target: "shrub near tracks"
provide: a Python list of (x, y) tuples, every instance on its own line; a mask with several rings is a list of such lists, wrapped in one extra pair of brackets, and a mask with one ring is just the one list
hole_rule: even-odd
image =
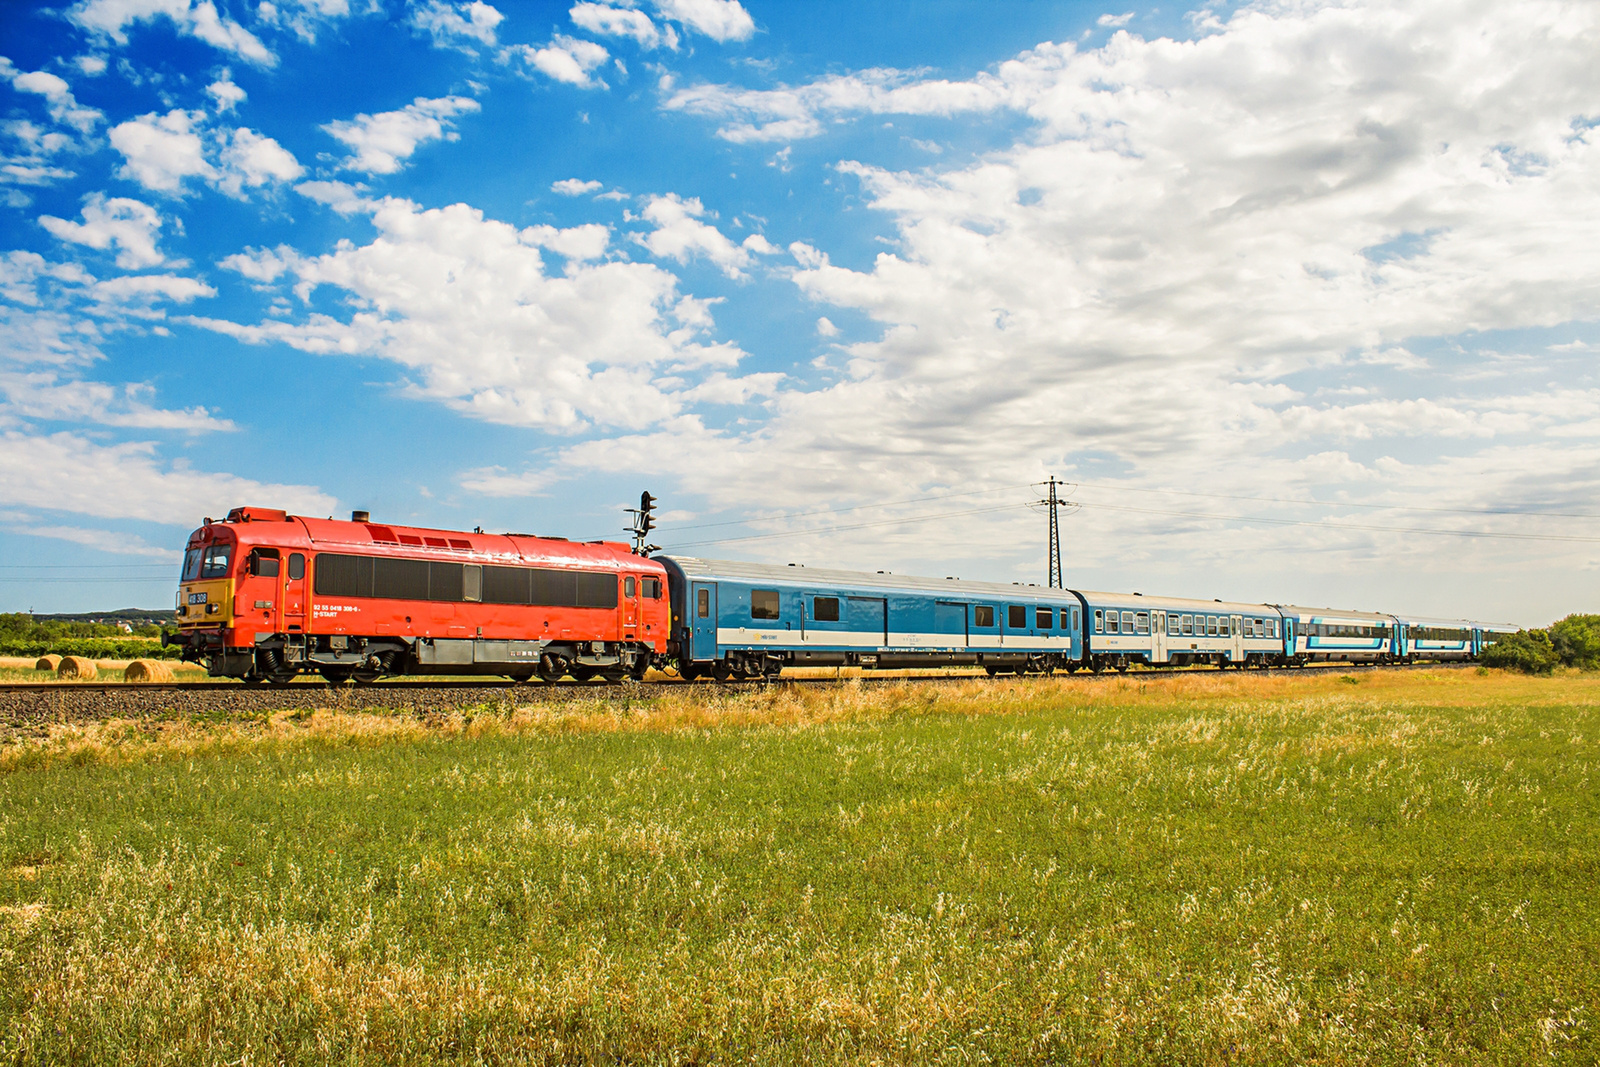
[(1592, 1063), (1598, 1058), (1600, 805), (1594, 785), (1600, 682), (1419, 671), (1291, 678), (1228, 675), (722, 692), (675, 688), (645, 701), (609, 693), (437, 717), (307, 714), (255, 723), (117, 723), (54, 727), (49, 739), (0, 747), (0, 1055), (19, 1061), (610, 1062)]

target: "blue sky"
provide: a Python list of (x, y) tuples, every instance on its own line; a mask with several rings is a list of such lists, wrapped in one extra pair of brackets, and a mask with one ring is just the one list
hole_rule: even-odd
[(1435, 1), (1158, 8), (1100, 4), (806, 3), (664, 0), (491, 5), (481, 2), (90, 0), (7, 9), (0, 57), (0, 611), (166, 606), (186, 530), (241, 503), (451, 527), (619, 537), (623, 508), (649, 487), (667, 511), (659, 542), (687, 553), (1019, 581), (1041, 580), (1044, 526), (1034, 483), (1053, 473), (1071, 484), (1063, 529), (1071, 585), (1543, 622), (1595, 604), (1600, 585), (1600, 148), (1600, 17), (1593, 5)]

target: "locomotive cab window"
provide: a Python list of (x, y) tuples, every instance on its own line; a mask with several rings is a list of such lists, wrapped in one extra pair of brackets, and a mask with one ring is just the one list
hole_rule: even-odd
[(289, 556), (288, 565), (288, 578), (295, 581), (302, 580), (305, 574), (305, 556), (300, 553), (293, 553)]
[(635, 577), (629, 576), (624, 579), (624, 597), (627, 599), (633, 599), (637, 594), (637, 582)]
[(661, 583), (659, 579), (647, 577), (641, 580), (642, 592), (643, 597), (650, 599), (660, 599), (661, 595)]
[(198, 577), (204, 579), (221, 578), (227, 576), (231, 560), (232, 546), (228, 544), (215, 544), (205, 549)]
[(699, 589), (697, 592), (697, 600), (696, 613), (699, 618), (709, 618), (710, 613), (709, 606), (709, 589)]
[(275, 578), (279, 576), (280, 559), (279, 550), (267, 548), (256, 548), (250, 553), (249, 562), (249, 571), (252, 576)]
[(813, 608), (813, 620), (823, 622), (837, 622), (840, 618), (840, 600), (835, 597), (819, 597), (814, 597)]
[(1036, 608), (1036, 628), (1047, 630), (1053, 628), (1053, 613), (1052, 609), (1046, 608)]
[(1007, 624), (1009, 629), (1025, 629), (1027, 625), (1027, 610), (1025, 606), (1011, 605), (1008, 609), (1008, 617)]
[(974, 625), (981, 627), (992, 627), (995, 623), (995, 610), (992, 606), (984, 605), (976, 605), (974, 609)]
[(769, 620), (777, 620), (780, 616), (780, 608), (779, 593), (775, 590), (761, 590), (757, 589), (751, 591), (751, 615), (752, 619)]

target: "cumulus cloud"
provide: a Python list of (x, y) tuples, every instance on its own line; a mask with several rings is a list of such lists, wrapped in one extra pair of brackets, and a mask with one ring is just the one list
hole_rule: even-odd
[(677, 35), (670, 25), (657, 26), (646, 14), (633, 8), (602, 3), (586, 2), (574, 4), (568, 14), (576, 26), (595, 34), (633, 39), (640, 47), (648, 50), (663, 47), (674, 50), (678, 47)]
[[(736, 364), (743, 353), (729, 345), (701, 340), (712, 324), (706, 302), (680, 295), (674, 275), (653, 265), (602, 260), (608, 237), (605, 226), (514, 228), (464, 204), (433, 210), (393, 198), (366, 204), (379, 237), (365, 246), (345, 245), (319, 257), (259, 249), (223, 264), (257, 281), (279, 279), (308, 302), (318, 288), (329, 285), (348, 295), (357, 309), (343, 319), (308, 311), (292, 320), (246, 324), (198, 316), (182, 320), (254, 344), (282, 343), (313, 353), (380, 356), (403, 368), (410, 394), (441, 401), (473, 418), (566, 432), (593, 425), (638, 429), (675, 416), (685, 401), (677, 394), (694, 386), (699, 375)], [(548, 271), (541, 248), (567, 259), (563, 273)], [(668, 370), (679, 386), (657, 381)]]
[(656, 0), (656, 8), (662, 17), (677, 21), (687, 28), (721, 42), (747, 40), (755, 31), (753, 20), (738, 0)]
[[(1473, 387), (1466, 376), (1492, 357), (1457, 350), (1431, 354), (1417, 375), (1415, 340), (1592, 320), (1600, 257), (1600, 150), (1591, 121), (1600, 75), (1592, 60), (1600, 13), (1585, 6), (1418, 2), (1244, 7), (1195, 41), (1145, 40), (1121, 30), (1098, 50), (1044, 44), (963, 83), (882, 70), (845, 74), (785, 91), (682, 90), (667, 105), (717, 118), (731, 141), (815, 131), (850, 115), (1008, 112), (1025, 125), (1011, 146), (946, 168), (901, 172), (855, 161), (841, 166), (888, 225), (886, 247), (871, 263), (844, 268), (813, 244), (792, 244), (794, 283), (818, 305), (849, 309), (878, 325), (875, 337), (846, 346), (838, 381), (778, 391), (760, 428), (719, 430), (683, 421), (638, 437), (580, 444), (554, 458), (565, 464), (672, 463), (686, 486), (722, 505), (757, 499), (794, 506), (890, 497), (908, 487), (1027, 483), (1053, 470), (1089, 480), (1250, 494), (1254, 486), (1388, 504), (1488, 500), (1528, 507), (1600, 493), (1599, 430), (1586, 388), (1534, 388), (1526, 375)], [(1327, 547), (1331, 575), (1363, 552), (1440, 567), (1437, 538), (1246, 526), (1217, 519), (1102, 511), (1078, 519), (1085, 554), (1158, 567), (1164, 538), (1182, 537), (1188, 561), (1223, 561), (1243, 543), (1265, 560), (1299, 546)], [(654, 200), (661, 256), (719, 255), (729, 271), (743, 266), (682, 204)], [(938, 540), (993, 544), (1016, 531), (1019, 557), (1035, 558), (1036, 520), (1026, 515), (941, 525)], [(884, 544), (865, 534), (818, 540), (866, 564)], [(1301, 462), (1360, 444), (1360, 470)], [(908, 533), (893, 550), (937, 560), (936, 544)], [(1329, 388), (1359, 381), (1380, 394), (1337, 396)], [(1485, 481), (1469, 473), (1480, 459), (1505, 473)], [(1391, 354), (1383, 379), (1360, 360)]]
[(518, 58), (526, 65), (552, 79), (582, 88), (607, 88), (605, 81), (592, 77), (592, 72), (610, 57), (605, 48), (593, 42), (556, 34), (546, 46), (538, 48), (523, 44), (506, 50), (502, 54), (502, 59)]
[(41, 216), (39, 222), (49, 232), (61, 240), (103, 250), (117, 246), (117, 265), (131, 270), (160, 265), (166, 258), (156, 249), (156, 235), (162, 225), (161, 216), (154, 208), (140, 201), (122, 197), (106, 199), (102, 193), (89, 195), (81, 212), (83, 222), (76, 223), (51, 216)]
[[(819, 136), (833, 117), (860, 114), (901, 114), (949, 117), (965, 113), (987, 112), (1025, 100), (1020, 88), (988, 72), (966, 82), (923, 78), (919, 72), (877, 68), (847, 74), (831, 75), (805, 85), (764, 90), (754, 90), (715, 84), (703, 84), (672, 90), (662, 103), (663, 108), (725, 121), (716, 135), (736, 143), (787, 141)], [(1050, 49), (1042, 54), (1053, 57), (1058, 53)]]
[(574, 178), (555, 181), (551, 186), (552, 191), (564, 196), (579, 196), (598, 191), (602, 188), (602, 183), (598, 181), (587, 181)]
[[(144, 520), (181, 527), (195, 527), (206, 514), (223, 514), (230, 507), (249, 502), (267, 502), (303, 514), (330, 514), (337, 510), (337, 500), (311, 486), (264, 483), (229, 474), (197, 471), (161, 459), (153, 442), (102, 445), (79, 433), (65, 432), (43, 435), (10, 430), (0, 434), (0, 496), (16, 506), (106, 518)], [(62, 470), (74, 472), (70, 478), (61, 477)]]
[(398, 171), (419, 145), (439, 140), (453, 141), (459, 138), (453, 127), (456, 116), (479, 111), (480, 105), (470, 98), (452, 96), (438, 99), (417, 98), (403, 109), (370, 115), (360, 114), (353, 120), (333, 122), (321, 128), (352, 150), (353, 154), (344, 164), (345, 169), (374, 174), (390, 174)]
[(446, 3), (441, 0), (431, 0), (426, 6), (414, 9), (411, 20), (412, 25), (432, 35), (436, 47), (471, 48), (468, 42), (491, 46), (496, 45), (496, 29), (505, 16), (491, 5), (478, 0), (463, 4)]
[(754, 235), (744, 246), (736, 244), (714, 226), (702, 220), (707, 212), (699, 198), (685, 198), (670, 193), (647, 198), (641, 217), (655, 227), (651, 232), (633, 235), (633, 240), (656, 256), (684, 263), (698, 255), (708, 259), (731, 278), (742, 278), (752, 261), (752, 252), (771, 249), (764, 239)]
[(216, 111), (220, 114), (231, 112), (247, 98), (247, 93), (233, 82), (229, 73), (225, 71), (222, 77), (208, 86), (206, 91), (215, 102)]
[(114, 385), (102, 382), (66, 379), (51, 371), (12, 372), (0, 368), (0, 418), (74, 423), (102, 427), (149, 429), (193, 433), (235, 430), (234, 423), (203, 407), (178, 410), (157, 408), (151, 402), (154, 391), (147, 383)]
[(44, 97), (47, 102), (52, 120), (70, 126), (82, 133), (89, 133), (105, 117), (99, 110), (79, 105), (73, 95), (67, 82), (58, 76), (44, 71), (35, 71), (15, 74), (11, 83), (19, 91), (31, 93)]
[(7, 532), (71, 542), (114, 554), (129, 555), (174, 562), (182, 558), (181, 550), (151, 545), (136, 535), (107, 530), (68, 526), (9, 525), (4, 527)]
[(149, 190), (182, 196), (187, 179), (198, 178), (229, 195), (239, 197), (244, 189), (297, 178), (304, 172), (294, 156), (271, 138), (246, 128), (212, 128), (204, 112), (174, 109), (163, 115), (150, 113), (119, 124), (110, 131), (110, 143), (126, 160), (120, 174), (137, 181)]
[[(127, 44), (127, 28), (134, 23), (167, 20), (179, 35), (193, 36), (216, 48), (259, 66), (268, 67), (275, 65), (276, 58), (255, 35), (233, 20), (221, 15), (212, 0), (119, 0), (84, 0), (68, 11), (68, 18), (83, 29), (109, 39), (119, 45)], [(264, 4), (265, 9), (274, 10), (271, 4)]]

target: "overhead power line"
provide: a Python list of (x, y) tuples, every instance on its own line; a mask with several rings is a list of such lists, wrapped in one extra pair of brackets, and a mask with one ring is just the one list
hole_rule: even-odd
[(1499, 539), (1585, 543), (1600, 543), (1600, 537), (1586, 537), (1524, 533), (1390, 526), (1253, 516), (1146, 508), (1081, 501), (1075, 501), (1080, 507), (1135, 513), (1210, 520), (1234, 521), (1287, 526), (1315, 527), (1340, 530)]

